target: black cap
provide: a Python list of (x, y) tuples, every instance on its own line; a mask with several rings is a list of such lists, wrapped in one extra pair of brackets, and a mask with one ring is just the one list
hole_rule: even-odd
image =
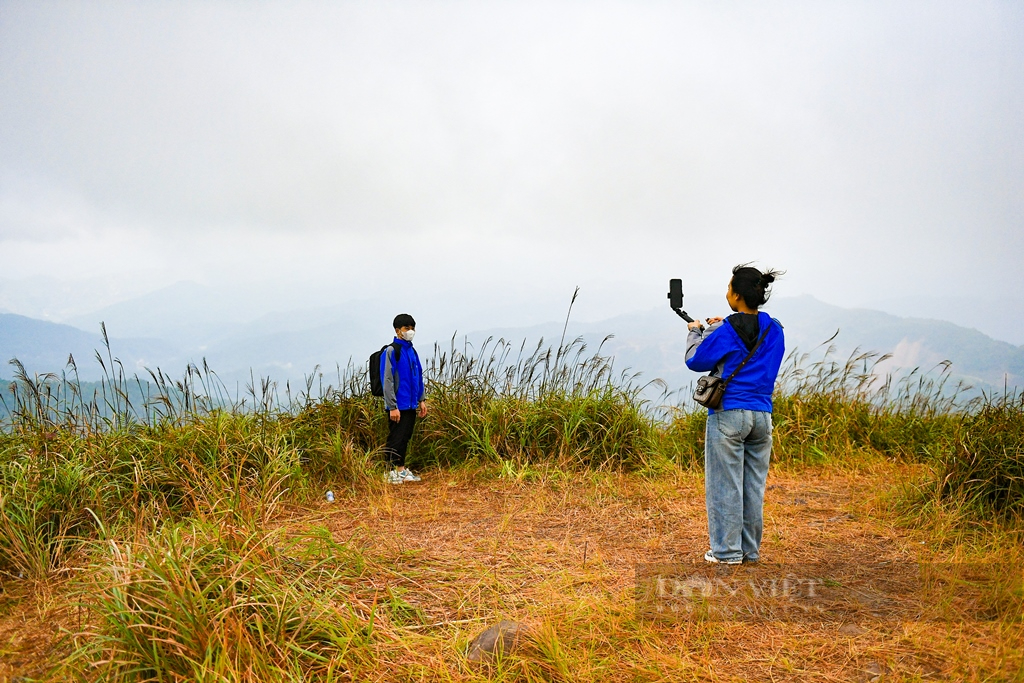
[(415, 328), (416, 323), (411, 315), (404, 313), (398, 315), (394, 318), (394, 322), (393, 326), (395, 330), (404, 327), (410, 327)]

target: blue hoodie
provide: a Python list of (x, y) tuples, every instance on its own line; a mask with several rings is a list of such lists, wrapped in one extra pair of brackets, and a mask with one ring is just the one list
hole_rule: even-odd
[[(720, 410), (746, 409), (756, 411), (771, 412), (774, 386), (785, 352), (783, 326), (764, 312), (758, 312), (759, 338), (768, 329), (764, 340), (751, 358), (730, 382), (724, 395)], [(701, 332), (697, 330), (690, 330), (687, 341), (686, 366), (697, 373), (711, 371), (721, 366), (716, 374), (726, 379), (746, 357), (749, 351), (731, 323), (724, 321)], [(709, 414), (715, 412), (709, 408)]]
[(381, 354), (380, 369), (386, 410), (408, 410), (417, 408), (424, 395), (424, 385), (422, 368), (418, 356), (411, 342), (395, 337), (393, 343), (400, 347), (398, 362), (394, 360), (395, 349), (390, 346)]

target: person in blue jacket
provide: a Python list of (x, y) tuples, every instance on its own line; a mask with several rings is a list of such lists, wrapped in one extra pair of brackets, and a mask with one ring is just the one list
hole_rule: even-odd
[(389, 431), (385, 447), (385, 455), (391, 468), (387, 475), (387, 481), (394, 484), (422, 481), (420, 477), (404, 466), (408, 444), (411, 439), (417, 418), (426, 417), (428, 410), (424, 397), (425, 390), (422, 367), (417, 353), (412, 343), (415, 333), (415, 321), (410, 314), (400, 314), (394, 318), (395, 337), (393, 342), (380, 357), (380, 370), (386, 410), (389, 418)]
[(757, 349), (728, 384), (720, 408), (709, 411), (706, 430), (705, 461), (705, 488), (710, 547), (704, 557), (707, 562), (730, 564), (758, 561), (763, 527), (763, 504), (772, 443), (772, 394), (784, 354), (784, 336), (782, 324), (758, 309), (770, 298), (769, 288), (779, 274), (773, 271), (763, 272), (746, 264), (735, 267), (726, 294), (727, 302), (734, 313), (726, 318), (709, 318), (707, 329), (699, 320), (688, 324), (686, 363), (689, 369), (699, 372), (711, 371), (727, 379), (757, 344)]

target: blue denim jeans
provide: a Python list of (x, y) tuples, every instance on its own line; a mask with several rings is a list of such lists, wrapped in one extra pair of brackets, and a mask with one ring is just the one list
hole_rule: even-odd
[(738, 409), (715, 412), (708, 417), (706, 432), (705, 463), (705, 489), (711, 552), (715, 558), (724, 561), (742, 560), (753, 561), (758, 560), (763, 526), (763, 503), (772, 442), (771, 412)]

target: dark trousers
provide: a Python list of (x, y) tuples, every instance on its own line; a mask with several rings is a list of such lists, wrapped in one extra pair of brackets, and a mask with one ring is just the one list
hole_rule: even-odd
[(396, 422), (388, 418), (389, 431), (384, 451), (388, 463), (392, 468), (405, 465), (405, 460), (408, 444), (412, 436), (416, 418), (416, 409), (400, 410), (400, 420)]

